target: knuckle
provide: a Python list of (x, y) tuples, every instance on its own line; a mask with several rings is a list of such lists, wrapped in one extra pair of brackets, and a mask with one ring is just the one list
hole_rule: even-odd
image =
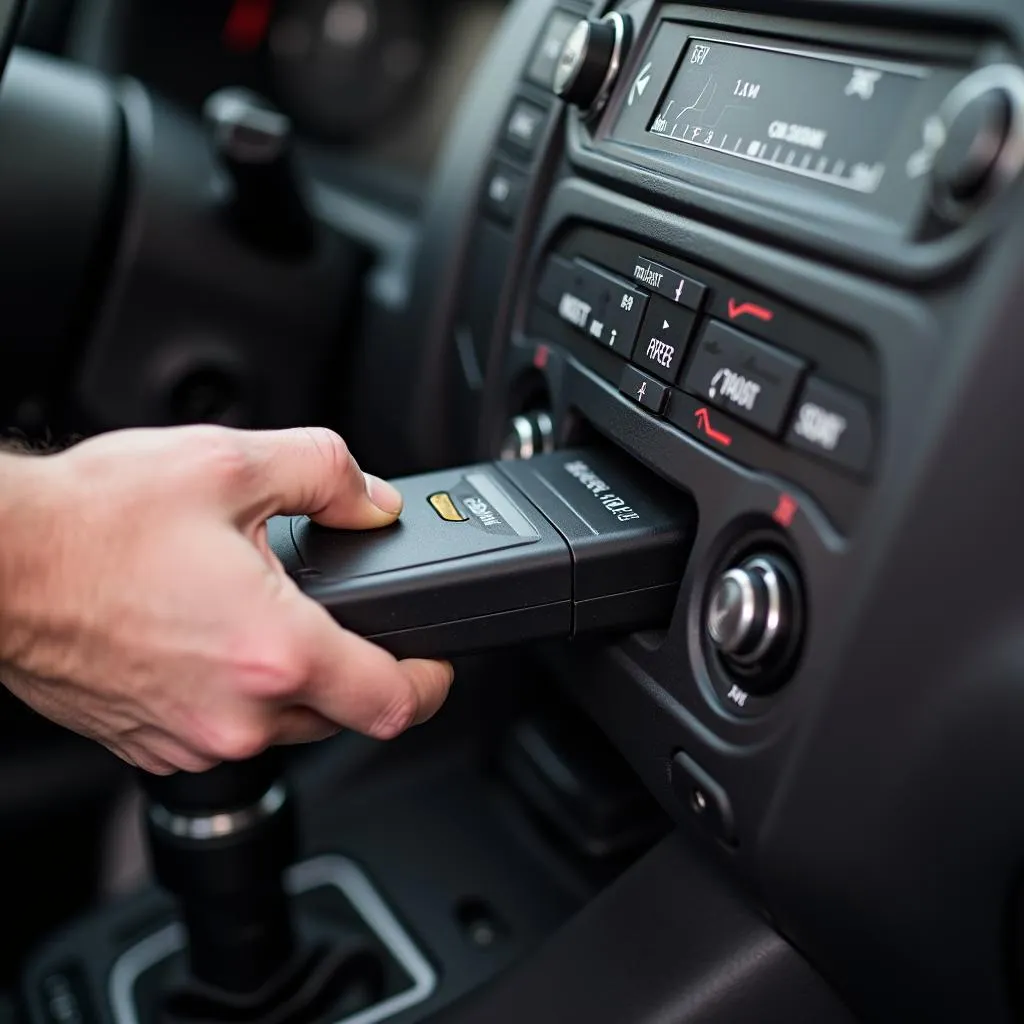
[(269, 739), (264, 730), (257, 727), (232, 721), (223, 721), (209, 730), (206, 746), (209, 754), (217, 761), (238, 761), (247, 760), (261, 753), (268, 746)]
[(416, 693), (411, 684), (406, 684), (405, 688), (391, 700), (369, 728), (368, 733), (372, 738), (385, 741), (395, 739), (410, 728), (416, 721), (419, 705)]
[(256, 471), (256, 464), (251, 452), (245, 444), (240, 433), (219, 427), (211, 427), (206, 429), (202, 435), (198, 435), (202, 447), (204, 462), (203, 470), (211, 473), (213, 477), (225, 485), (231, 487), (243, 486), (252, 480)]
[(305, 432), (313, 446), (325, 461), (328, 469), (332, 476), (339, 474), (346, 470), (352, 458), (349, 448), (345, 441), (335, 431), (322, 427), (306, 427)]
[(278, 698), (296, 695), (303, 687), (308, 674), (309, 658), (295, 640), (286, 636), (265, 637), (251, 645), (239, 665), (243, 688), (247, 695), (259, 698)]

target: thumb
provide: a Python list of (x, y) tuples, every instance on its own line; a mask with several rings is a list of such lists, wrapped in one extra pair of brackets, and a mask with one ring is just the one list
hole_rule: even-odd
[(402, 496), (393, 486), (378, 478), (363, 473), (340, 435), (325, 428), (298, 428), (288, 430), (252, 432), (247, 435), (252, 481), (247, 508), (257, 513), (262, 521), (276, 514), (306, 514), (323, 525), (336, 528), (369, 529), (389, 525), (397, 519), (402, 509)]

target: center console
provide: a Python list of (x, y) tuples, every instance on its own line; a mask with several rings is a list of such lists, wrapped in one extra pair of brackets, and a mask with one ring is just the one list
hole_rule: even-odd
[[(1012, 382), (1020, 369), (1017, 307), (1024, 253), (1020, 179), (1024, 158), (1024, 22), (1013, 4), (900, 0), (857, 7), (808, 3), (708, 6), (632, 0), (592, 6), (527, 0), (515, 5), (461, 112), (433, 186), (407, 305), (377, 310), (363, 380), (406, 366), (392, 396), (409, 415), (376, 449), (400, 470), (490, 458), (528, 459), (552, 448), (609, 445), (644, 465), (695, 505), (697, 529), (671, 622), (611, 644), (553, 645), (542, 657), (632, 762), (660, 803), (750, 890), (778, 927), (874, 1019), (1010, 1019), (999, 942), (1024, 823), (997, 795), (1006, 780), (990, 756), (997, 713), (1009, 715), (1017, 700), (987, 658), (1008, 636), (998, 624), (1013, 600), (996, 570), (1014, 549), (1016, 492), (1001, 472), (1021, 425)], [(963, 831), (946, 814), (955, 793), (972, 808)], [(889, 984), (894, 937), (902, 949), (899, 995)], [(986, 679), (990, 712), (977, 713), (978, 679)], [(938, 892), (948, 929), (929, 917)], [(942, 848), (941, 864), (921, 852)]]

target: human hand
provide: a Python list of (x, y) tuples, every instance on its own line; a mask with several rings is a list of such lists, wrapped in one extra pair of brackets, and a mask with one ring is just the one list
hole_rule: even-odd
[(314, 741), (347, 727), (381, 739), (392, 738), (438, 711), (452, 682), (452, 669), (445, 662), (402, 661), (338, 626), (324, 609), (301, 593), (268, 547), (265, 521), (274, 514), (307, 514), (326, 527), (365, 529), (391, 525), (401, 512), (401, 497), (391, 485), (363, 474), (337, 434), (320, 429), (249, 433), (211, 426), (118, 432), (91, 439), (61, 454), (36, 457), (0, 456), (0, 677), (13, 693), (48, 718), (100, 742), (126, 761), (156, 774), (204, 771), (221, 761), (247, 759), (269, 746)]

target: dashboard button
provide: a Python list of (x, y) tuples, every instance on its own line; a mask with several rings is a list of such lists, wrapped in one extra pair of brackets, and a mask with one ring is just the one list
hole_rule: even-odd
[(645, 288), (676, 303), (696, 311), (701, 310), (708, 288), (702, 283), (684, 274), (647, 259), (638, 258), (633, 269), (633, 279)]
[(496, 218), (507, 223), (512, 223), (516, 218), (521, 208), (525, 194), (526, 178), (523, 173), (502, 163), (495, 162), (491, 167), (485, 180), (484, 189), (484, 200), (487, 210)]
[(569, 260), (556, 255), (552, 255), (547, 258), (538, 284), (537, 295), (539, 301), (545, 306), (553, 310), (557, 310), (563, 293), (572, 288), (574, 273), (574, 266)]
[(536, 104), (520, 99), (514, 103), (505, 122), (504, 139), (506, 143), (515, 152), (531, 158), (536, 150), (547, 116), (547, 111)]
[(603, 311), (606, 300), (606, 283), (600, 275), (583, 265), (569, 261), (556, 255), (548, 258), (538, 289), (538, 296), (543, 303), (556, 312), (560, 319), (581, 332), (590, 333), (593, 327), (598, 330), (596, 337), (601, 340), (600, 335), (603, 331)]
[(626, 358), (630, 358), (647, 306), (648, 296), (625, 281), (608, 272), (582, 261), (578, 261), (593, 283), (597, 293), (594, 316), (588, 328), (588, 334), (594, 339)]
[(549, 18), (539, 41), (527, 73), (528, 80), (550, 91), (553, 86), (555, 70), (558, 64), (565, 42), (579, 20), (579, 16), (557, 9)]
[(665, 406), (669, 389), (661, 382), (641, 372), (631, 365), (625, 365), (620, 381), (620, 391), (630, 397), (649, 410), (657, 414), (661, 413)]
[(677, 379), (695, 321), (695, 314), (658, 297), (652, 297), (633, 355), (633, 362), (671, 384)]
[(872, 415), (866, 402), (860, 397), (813, 376), (806, 382), (785, 440), (788, 445), (820, 456), (856, 473), (865, 473), (870, 465), (873, 447), (873, 430)]
[(718, 838), (724, 842), (731, 844), (736, 840), (735, 820), (731, 803), (723, 787), (703, 770), (693, 759), (683, 752), (678, 752), (673, 759), (671, 769), (671, 780), (673, 789), (677, 797), (690, 811), (699, 820)]
[(786, 414), (805, 368), (805, 362), (716, 321), (709, 321), (704, 329), (685, 378), (684, 390), (775, 436), (782, 430)]

